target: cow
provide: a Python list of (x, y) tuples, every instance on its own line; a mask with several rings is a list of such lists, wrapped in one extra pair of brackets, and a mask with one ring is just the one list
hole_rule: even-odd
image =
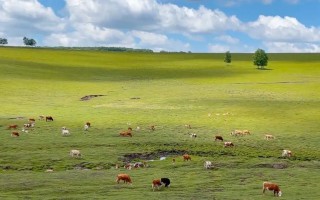
[(219, 140), (222, 141), (223, 141), (223, 137), (221, 136), (215, 136), (215, 141)]
[(211, 161), (205, 161), (204, 164), (204, 168), (207, 169), (211, 169), (213, 166)]
[(172, 160), (173, 165), (174, 164), (175, 164), (176, 161), (174, 157)]
[(34, 121), (32, 124), (31, 122), (29, 123), (24, 124), (25, 129), (26, 128), (30, 128), (35, 126), (35, 125)]
[(190, 160), (191, 162), (191, 158), (188, 154), (184, 154), (183, 157), (184, 162), (185, 161), (189, 161)]
[(90, 122), (86, 122), (85, 126), (86, 125), (89, 127), (91, 127), (91, 123)]
[(170, 179), (168, 178), (162, 178), (160, 179), (161, 183), (165, 185), (165, 187), (169, 187), (171, 182), (170, 183)]
[(84, 126), (84, 130), (87, 131), (88, 130), (90, 126), (89, 127), (86, 123)]
[(243, 135), (243, 131), (239, 130), (235, 130), (231, 132), (230, 135), (236, 136), (241, 135), (242, 136)]
[(192, 138), (196, 138), (197, 136), (197, 134), (193, 133), (191, 133), (190, 136)]
[(50, 121), (54, 121), (52, 117), (53, 116), (46, 116), (46, 122)]
[(266, 140), (274, 139), (276, 138), (272, 135), (268, 134), (266, 134), (265, 137)]
[(224, 142), (224, 147), (233, 147), (235, 145), (231, 142)]
[(128, 183), (132, 184), (132, 181), (129, 175), (127, 174), (118, 174), (116, 180), (117, 183), (119, 184), (120, 181), (123, 180), (123, 182), (127, 184)]
[(132, 133), (130, 132), (132, 132), (132, 128), (130, 127), (129, 126), (128, 130), (120, 132), (120, 136), (127, 137), (129, 136), (132, 137)]
[(282, 153), (282, 157), (291, 157), (292, 156), (292, 152), (289, 150), (283, 150)]
[(8, 129), (17, 129), (18, 125), (14, 124), (10, 125), (9, 124)]
[(152, 188), (153, 192), (156, 187), (159, 191), (159, 187), (163, 186), (162, 185), (161, 180), (159, 179), (154, 179), (152, 182)]
[(243, 130), (242, 133), (244, 135), (251, 135), (251, 134), (249, 130)]
[(81, 153), (80, 150), (76, 150), (74, 149), (70, 151), (70, 156), (73, 157), (80, 158), (81, 157)]
[(189, 129), (191, 129), (192, 128), (190, 124), (186, 124), (185, 127)]
[(40, 115), (39, 118), (39, 120), (44, 120), (45, 118), (45, 116), (44, 115)]
[(35, 119), (33, 118), (29, 118), (29, 120), (30, 124), (31, 122), (35, 122)]
[(11, 134), (11, 136), (15, 137), (19, 137), (19, 132), (15, 131), (14, 130)]
[(133, 164), (134, 169), (135, 168), (139, 168), (146, 167), (146, 162), (137, 162)]
[(62, 136), (66, 136), (70, 135), (70, 131), (65, 127), (62, 127)]
[(151, 125), (150, 128), (151, 131), (155, 131), (155, 125)]
[(278, 196), (281, 197), (282, 193), (278, 185), (274, 183), (268, 182), (263, 182), (263, 195), (265, 192), (265, 190), (269, 190), (274, 192), (274, 196)]
[(124, 168), (130, 170), (132, 169), (132, 164), (130, 163), (128, 163), (124, 165)]

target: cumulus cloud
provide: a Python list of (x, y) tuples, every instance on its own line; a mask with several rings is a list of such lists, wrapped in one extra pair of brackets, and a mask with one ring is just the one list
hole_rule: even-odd
[(265, 45), (267, 48), (269, 53), (270, 52), (291, 53), (301, 53), (299, 52), (313, 53), (320, 52), (320, 46), (319, 44), (305, 43), (298, 43), (280, 42), (266, 42)]
[(248, 23), (244, 31), (248, 33), (252, 38), (263, 40), (277, 42), (318, 42), (320, 39), (320, 29), (315, 27), (307, 27), (302, 24), (295, 18), (291, 17), (269, 16), (265, 16), (261, 15), (256, 21)]
[(220, 35), (222, 36), (215, 37), (215, 41), (216, 40), (228, 43), (229, 44), (237, 44), (239, 43), (239, 39), (237, 38), (232, 37), (228, 35)]

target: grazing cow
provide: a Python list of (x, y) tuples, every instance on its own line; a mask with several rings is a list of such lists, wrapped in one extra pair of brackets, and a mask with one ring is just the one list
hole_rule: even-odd
[(235, 145), (231, 142), (224, 142), (224, 147), (233, 147)]
[(35, 119), (33, 118), (29, 118), (29, 122), (35, 122)]
[(162, 178), (160, 179), (161, 183), (165, 185), (165, 187), (169, 187), (170, 185), (170, 179), (168, 178)]
[(282, 153), (282, 157), (291, 157), (292, 156), (292, 152), (289, 150), (283, 150)]
[(191, 133), (190, 136), (192, 138), (196, 138), (197, 136), (197, 134), (193, 133)]
[(14, 124), (10, 125), (9, 124), (8, 129), (17, 129), (18, 125)]
[(211, 161), (205, 161), (204, 164), (204, 168), (207, 169), (211, 169), (213, 166)]
[(52, 117), (53, 116), (46, 116), (46, 122), (49, 121), (54, 121)]
[(80, 150), (71, 150), (70, 152), (70, 156), (73, 157), (80, 158), (81, 157), (81, 153)]
[(119, 185), (120, 180), (123, 180), (125, 182), (123, 183), (128, 183), (132, 184), (132, 182), (130, 176), (127, 174), (118, 174), (117, 177), (116, 181)]
[(129, 136), (132, 137), (132, 133), (130, 132), (132, 132), (132, 128), (130, 127), (129, 126), (128, 130), (120, 132), (120, 136), (127, 137)]
[(45, 118), (45, 116), (44, 115), (40, 115), (39, 118), (39, 120), (44, 120)]
[(223, 137), (221, 136), (215, 136), (215, 141), (219, 140), (222, 141), (223, 141)]
[(240, 136), (238, 135), (242, 136), (243, 135), (243, 131), (239, 130), (236, 130), (232, 131), (230, 135), (236, 136)]
[(191, 129), (192, 128), (190, 124), (186, 124), (185, 127), (189, 129)]
[(269, 190), (274, 192), (274, 196), (278, 196), (281, 197), (282, 193), (278, 185), (274, 183), (268, 182), (263, 182), (263, 193), (265, 193), (265, 190)]
[(191, 162), (191, 158), (188, 154), (184, 154), (183, 156), (183, 160), (186, 161), (190, 160)]
[(11, 136), (15, 137), (19, 137), (19, 132), (15, 131), (14, 130), (11, 134)]
[(62, 127), (62, 136), (66, 136), (70, 135), (70, 131), (65, 127)]
[(90, 122), (86, 122), (86, 125), (89, 127), (91, 127), (91, 123)]
[(128, 163), (124, 165), (124, 168), (130, 170), (132, 169), (132, 164), (130, 163)]
[(154, 179), (152, 182), (152, 186), (153, 192), (156, 187), (159, 191), (159, 187), (163, 186), (162, 185), (161, 180), (159, 179)]
[(25, 128), (30, 128), (35, 126), (35, 123), (27, 123), (25, 124), (24, 125)]
[(274, 139), (276, 138), (272, 135), (268, 134), (266, 134), (265, 137), (266, 140)]

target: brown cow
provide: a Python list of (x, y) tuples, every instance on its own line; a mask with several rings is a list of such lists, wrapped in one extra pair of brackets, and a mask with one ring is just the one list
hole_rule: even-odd
[(91, 127), (91, 123), (90, 122), (86, 122), (86, 125), (89, 127)]
[(184, 154), (183, 156), (183, 160), (186, 161), (190, 160), (191, 162), (191, 158), (188, 154)]
[(274, 196), (278, 196), (281, 197), (282, 193), (278, 185), (274, 183), (268, 182), (263, 182), (263, 193), (265, 193), (265, 190), (269, 190), (274, 192)]
[(132, 137), (132, 133), (130, 132), (132, 132), (132, 128), (130, 127), (129, 126), (128, 130), (120, 132), (120, 136), (127, 137), (129, 136)]
[(14, 132), (11, 133), (11, 136), (15, 137), (19, 137), (19, 132), (14, 131)]
[(35, 119), (33, 118), (29, 118), (29, 122), (35, 122)]
[(9, 124), (8, 129), (17, 129), (18, 125), (14, 124), (10, 125)]
[(155, 131), (155, 126), (153, 125), (151, 125), (150, 128), (152, 131)]
[(117, 177), (116, 181), (119, 185), (120, 180), (123, 180), (125, 182), (123, 183), (128, 183), (132, 184), (132, 182), (130, 176), (127, 174), (118, 174)]
[(46, 116), (46, 122), (49, 121), (54, 121), (52, 117), (53, 116)]
[(222, 141), (223, 141), (223, 137), (221, 136), (215, 136), (215, 141), (219, 140)]
[(159, 179), (154, 179), (152, 182), (152, 186), (153, 192), (156, 187), (159, 191), (159, 187), (163, 186), (162, 185), (161, 180)]

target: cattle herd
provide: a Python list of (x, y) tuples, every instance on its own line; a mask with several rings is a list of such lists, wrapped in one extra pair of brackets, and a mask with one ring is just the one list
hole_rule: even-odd
[[(171, 182), (169, 178), (160, 178), (152, 180), (152, 190), (154, 191), (155, 189), (159, 190), (162, 186), (169, 187)], [(274, 196), (281, 196), (282, 192), (277, 184), (269, 182), (263, 182), (263, 192), (264, 194), (266, 189), (274, 192)], [(132, 184), (132, 180), (129, 174), (122, 173), (117, 175), (116, 180), (117, 183), (121, 183), (120, 182)], [(130, 170), (133, 168), (142, 168), (148, 166), (146, 162), (142, 162), (130, 163), (125, 163), (123, 167), (128, 170)], [(23, 124), (21, 131), (27, 133), (32, 129), (35, 125), (36, 120), (33, 118), (29, 118), (28, 122)], [(225, 141), (221, 135), (214, 135), (214, 141), (223, 142), (223, 147), (229, 147), (231, 148), (235, 146), (233, 142), (229, 141)], [(251, 135), (250, 130), (234, 130), (229, 134), (236, 137), (240, 136), (246, 136)], [(11, 135), (13, 137), (19, 137), (20, 135), (19, 131), (17, 130), (19, 126), (16, 124), (11, 124), (7, 126), (7, 130), (12, 130)], [(133, 130), (130, 126), (128, 129), (123, 131), (119, 132), (119, 137), (133, 137)], [(81, 158), (81, 151), (77, 149), (73, 149), (69, 151), (70, 157)], [(40, 121), (53, 122), (54, 120), (52, 116), (46, 116), (42, 115), (38, 117)], [(290, 150), (284, 149), (282, 152), (281, 157), (288, 158), (294, 156)], [(64, 126), (61, 131), (62, 136), (70, 136), (71, 134), (70, 130)], [(213, 169), (214, 167), (211, 161), (204, 161), (204, 169)], [(185, 154), (181, 156), (183, 161), (191, 161), (191, 155)], [(83, 127), (84, 131), (88, 131), (91, 126), (91, 122), (86, 122)], [(270, 134), (266, 134), (264, 138), (266, 140), (272, 140), (276, 138)], [(196, 133), (189, 133), (190, 137), (194, 139), (198, 137)], [(154, 131), (156, 130), (155, 125), (149, 126), (149, 130)], [(189, 125), (185, 125), (186, 129), (191, 129), (191, 125), (187, 124)], [(175, 164), (176, 160), (177, 159), (173, 158), (171, 163)], [(119, 164), (115, 164), (115, 169), (119, 168)], [(140, 127), (138, 127), (134, 130), (140, 131)], [(53, 168), (46, 171), (52, 171), (53, 173)]]

